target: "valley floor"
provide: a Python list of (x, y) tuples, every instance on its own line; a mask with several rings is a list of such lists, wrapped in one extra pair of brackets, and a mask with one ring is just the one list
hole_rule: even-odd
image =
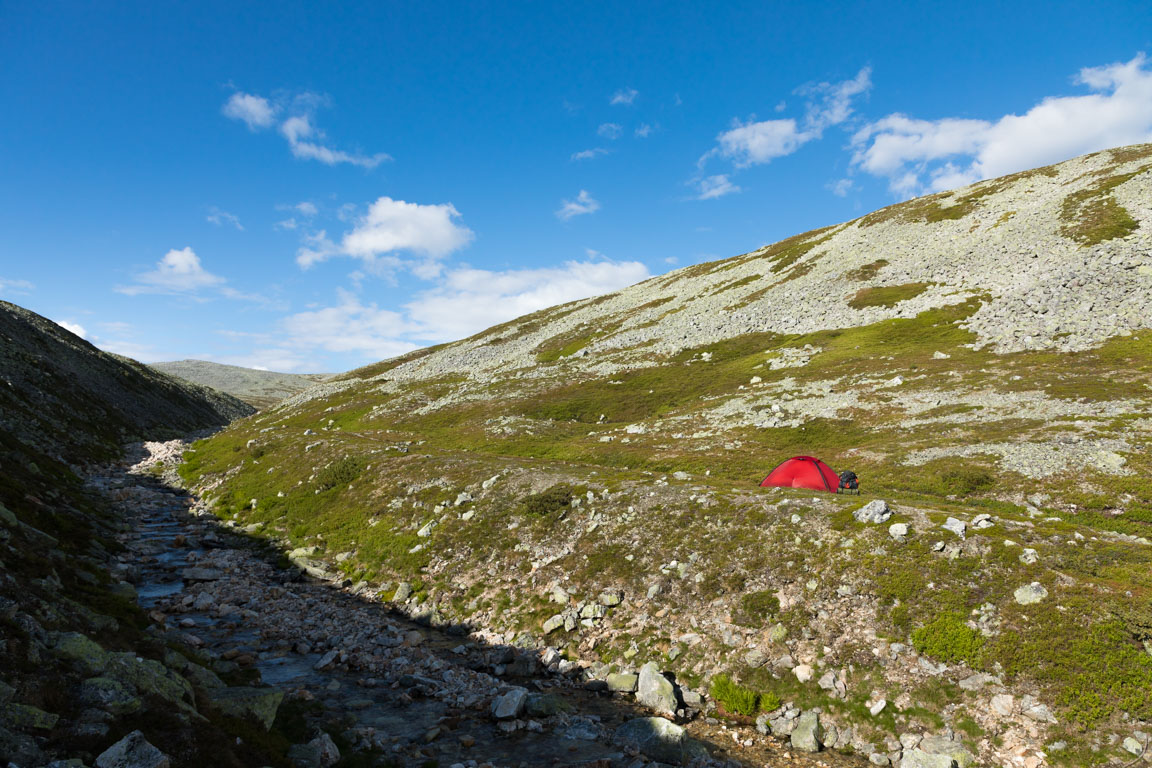
[[(613, 694), (583, 680), (581, 666), (566, 663), (550, 674), (544, 667), (559, 655), (490, 642), (484, 632), (468, 634), (463, 627), (442, 631), (414, 623), (345, 583), (310, 579), (292, 567), (285, 569), (271, 563), (268, 550), (236, 531), (220, 525), (195, 498), (162, 483), (150, 470), (179, 444), (150, 444), (151, 453), (129, 469), (93, 481), (114, 498), (134, 527), (123, 536), (142, 605), (169, 636), (209, 657), (215, 670), (243, 674), (270, 687), (251, 689), (260, 701), (282, 701), (275, 721), (303, 743), (290, 750), (295, 765), (327, 765), (323, 754), (345, 754), (343, 765), (562, 765), (641, 766), (650, 762), (637, 747), (616, 737), (621, 725), (650, 715), (624, 694)], [(715, 759), (698, 758), (695, 765), (859, 765), (864, 761), (841, 755), (804, 756), (749, 726), (726, 725), (697, 716), (685, 724), (687, 736), (707, 744)], [(666, 760), (684, 748), (666, 738), (646, 751)]]

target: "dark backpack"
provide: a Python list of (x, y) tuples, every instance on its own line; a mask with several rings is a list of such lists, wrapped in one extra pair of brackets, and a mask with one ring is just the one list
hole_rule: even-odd
[(856, 474), (850, 470), (847, 470), (839, 474), (839, 489), (845, 489), (854, 490), (858, 489), (858, 479)]

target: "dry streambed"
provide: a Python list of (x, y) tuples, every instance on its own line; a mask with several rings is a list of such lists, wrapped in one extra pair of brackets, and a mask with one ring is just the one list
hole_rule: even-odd
[(583, 681), (580, 666), (559, 660), (554, 650), (523, 649), (496, 642), (483, 632), (434, 630), (407, 620), (348, 585), (312, 579), (294, 569), (280, 569), (261, 545), (221, 525), (192, 497), (157, 480), (148, 470), (177, 447), (172, 444), (152, 444), (137, 464), (93, 479), (135, 523), (124, 535), (123, 575), (134, 581), (143, 607), (172, 640), (197, 650), (213, 671), (196, 680), (219, 711), (252, 717), (269, 727), (277, 717), (304, 718), (290, 757), (296, 766), (324, 766), (359, 755), (374, 755), (378, 765), (556, 765), (639, 766), (659, 761), (700, 765), (860, 765), (860, 761), (845, 756), (793, 754), (787, 746), (744, 726), (730, 726), (696, 716), (675, 725), (637, 707), (631, 695), (605, 692), (602, 684)]

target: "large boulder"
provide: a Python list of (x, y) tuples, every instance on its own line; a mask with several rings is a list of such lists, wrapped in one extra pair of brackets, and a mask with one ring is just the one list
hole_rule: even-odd
[(675, 764), (685, 764), (697, 758), (708, 758), (708, 753), (704, 745), (688, 737), (684, 729), (665, 719), (656, 717), (630, 719), (616, 730), (616, 739), (623, 744), (634, 746), (649, 758), (663, 762)]
[(126, 736), (96, 758), (95, 768), (170, 768), (170, 762), (169, 757), (147, 741), (141, 731), (136, 730)]
[(863, 523), (877, 524), (884, 523), (891, 517), (892, 513), (886, 501), (877, 499), (869, 502), (853, 513), (856, 520)]
[(818, 713), (814, 712), (806, 712), (797, 719), (791, 734), (791, 745), (795, 750), (814, 753), (820, 751), (823, 745), (823, 732)]
[(119, 682), (105, 677), (94, 677), (85, 681), (80, 687), (79, 698), (81, 703), (101, 709), (116, 715), (125, 715), (139, 710), (142, 704), (141, 699), (131, 690)]
[(660, 713), (674, 714), (677, 707), (677, 701), (673, 684), (660, 672), (655, 662), (649, 662), (641, 668), (638, 679), (637, 698), (641, 703)]
[(924, 737), (919, 745), (919, 749), (932, 755), (941, 756), (946, 756), (955, 763), (957, 768), (969, 768), (975, 764), (975, 757), (972, 752), (967, 749), (962, 742), (940, 735), (930, 735)]
[(502, 720), (515, 718), (524, 713), (527, 704), (528, 690), (521, 688), (515, 688), (496, 698), (492, 704), (492, 714), (495, 719)]
[(917, 748), (904, 751), (902, 759), (900, 764), (901, 768), (954, 768), (955, 764), (951, 756), (940, 754), (932, 754)]
[(109, 654), (98, 644), (83, 634), (76, 632), (60, 634), (56, 639), (54, 649), (57, 655), (69, 661), (88, 674), (97, 675), (103, 672), (108, 662)]
[(626, 692), (630, 693), (636, 691), (638, 683), (638, 675), (629, 673), (612, 673), (607, 676), (606, 681), (609, 690), (615, 692)]
[(261, 724), (266, 730), (270, 728), (275, 720), (278, 709), (284, 697), (284, 692), (273, 688), (239, 686), (213, 689), (207, 691), (207, 696), (214, 709), (226, 716), (242, 719), (251, 719)]
[(1015, 590), (1014, 595), (1015, 601), (1021, 605), (1028, 605), (1040, 602), (1048, 596), (1048, 592), (1044, 586), (1038, 582), (1034, 582), (1020, 587)]

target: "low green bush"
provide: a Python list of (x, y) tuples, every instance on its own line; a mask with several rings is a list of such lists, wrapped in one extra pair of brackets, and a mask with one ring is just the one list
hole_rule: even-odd
[(985, 640), (978, 631), (967, 626), (961, 614), (953, 612), (945, 612), (933, 621), (913, 631), (912, 636), (913, 645), (919, 653), (947, 662), (964, 662), (974, 666), (978, 660)]
[(780, 612), (780, 603), (772, 591), (766, 590), (746, 593), (741, 598), (739, 608), (733, 617), (734, 621), (742, 626), (753, 627), (761, 626), (772, 616)]
[(711, 686), (711, 697), (721, 705), (727, 713), (750, 717), (761, 709), (761, 694), (749, 688), (742, 686), (734, 682), (727, 674), (721, 674), (714, 677)]

